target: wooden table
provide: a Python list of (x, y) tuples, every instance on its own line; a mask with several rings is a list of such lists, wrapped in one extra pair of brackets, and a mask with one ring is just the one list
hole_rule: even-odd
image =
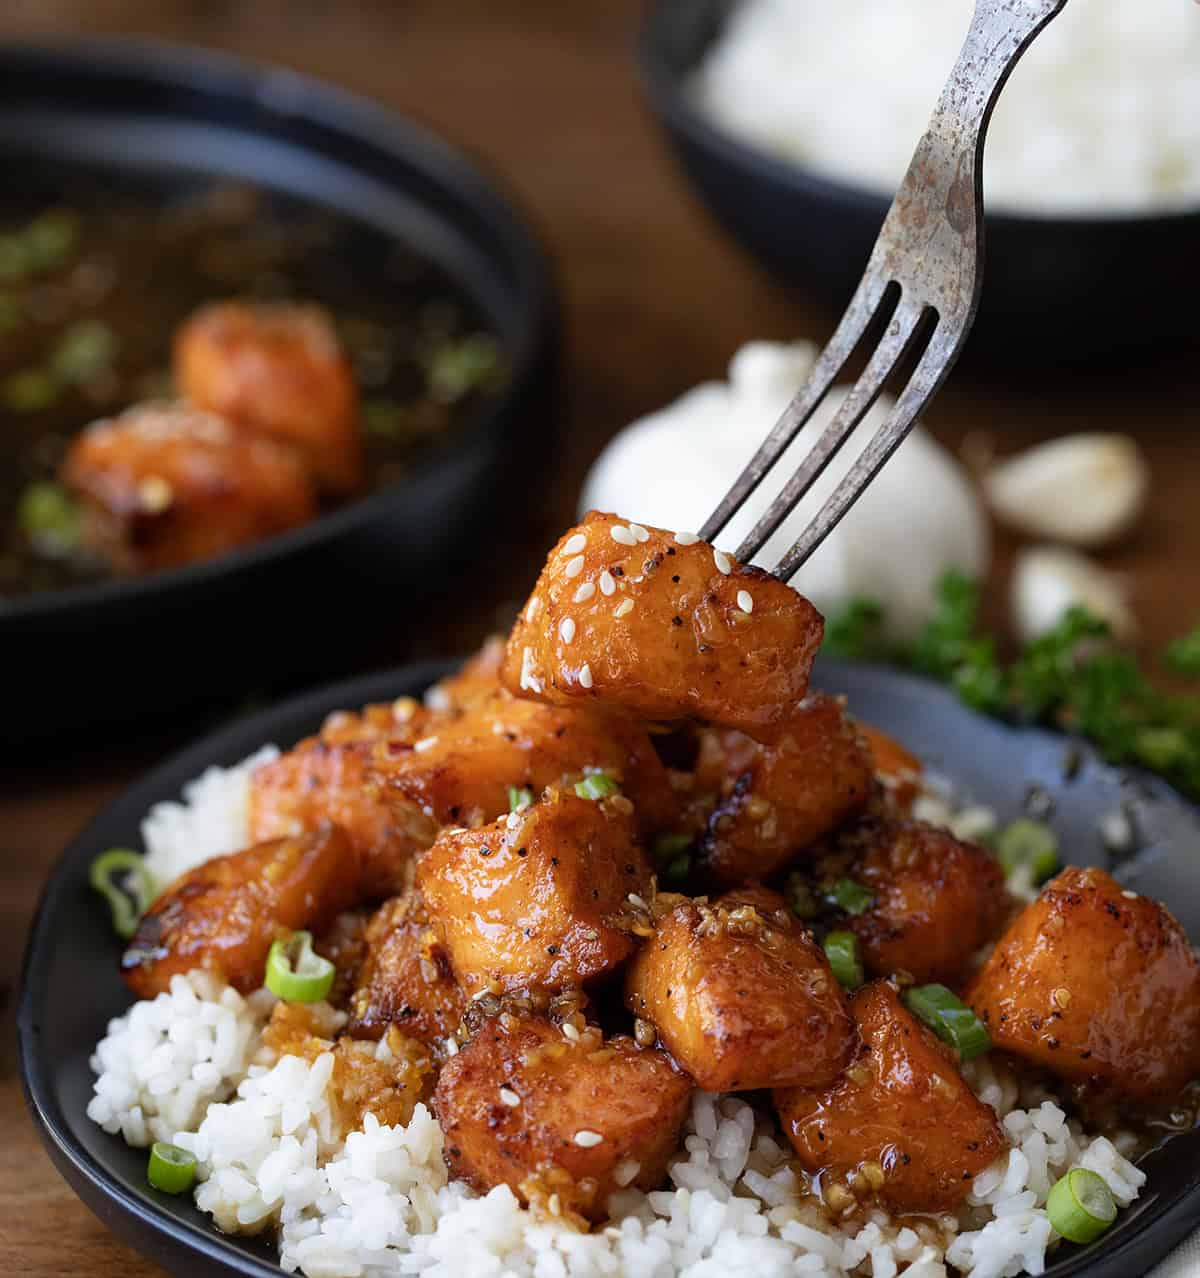
[[(559, 263), (566, 306), (570, 408), (555, 486), (543, 509), (515, 527), (477, 575), (469, 606), (448, 599), (414, 641), (398, 626), (390, 649), (395, 661), (430, 651), (464, 650), (491, 629), (527, 586), (530, 568), (569, 517), (585, 469), (611, 432), (703, 379), (720, 376), (732, 351), (749, 338), (825, 337), (831, 319), (774, 286), (717, 231), (690, 197), (638, 97), (630, 57), (638, 0), (528, 0), (502, 6), (485, 0), (362, 0), (14, 0), (0, 9), (0, 39), (102, 31), (161, 36), (224, 48), (330, 78), (424, 119), (501, 172), (539, 223)], [(160, 1272), (114, 1240), (65, 1187), (44, 1155), (23, 1107), (13, 1061), (11, 1008), (23, 936), (44, 873), (64, 842), (147, 764), (195, 734), (196, 724), (181, 721), (159, 739), (129, 747), (112, 738), (97, 742), (94, 757), (65, 765), (46, 758), (0, 777), (0, 1006), (6, 1019), (0, 1052), (0, 1267), (6, 1273), (136, 1278)], [(951, 445), (972, 431), (993, 433), (1004, 448), (1072, 429), (1136, 431), (1154, 466), (1155, 506), (1134, 540), (1111, 560), (1133, 580), (1133, 602), (1151, 647), (1192, 623), (1200, 606), (1200, 452), (1195, 445), (1197, 350), (1155, 367), (1037, 374), (961, 369), (929, 414), (929, 425)], [(1010, 549), (1002, 542), (995, 575), (999, 600)]]

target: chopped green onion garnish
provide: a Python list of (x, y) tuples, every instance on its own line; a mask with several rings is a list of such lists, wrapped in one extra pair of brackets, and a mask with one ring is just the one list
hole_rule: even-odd
[(520, 788), (509, 786), (508, 790), (509, 812), (516, 812), (531, 805), (533, 801), (532, 792), (527, 788)]
[(59, 382), (49, 371), (39, 368), (31, 368), (10, 374), (0, 385), (0, 397), (6, 407), (15, 412), (35, 412), (43, 410), (53, 404), (59, 396), (61, 388)]
[(692, 865), (692, 859), (690, 854), (685, 853), (674, 858), (666, 867), (664, 876), (668, 882), (677, 883), (685, 881), (691, 871)]
[(60, 553), (74, 547), (78, 536), (78, 512), (75, 502), (59, 485), (51, 481), (36, 481), (26, 488), (19, 501), (17, 512), (19, 526), (29, 541), (46, 551)]
[(68, 327), (60, 337), (51, 358), (51, 367), (58, 378), (69, 384), (85, 384), (110, 367), (117, 355), (118, 338), (110, 327), (98, 320), (90, 319), (77, 322)]
[(25, 229), (23, 236), (26, 263), (27, 269), (35, 271), (52, 269), (61, 265), (74, 250), (78, 233), (77, 220), (73, 214), (64, 210), (51, 210), (34, 219)]
[(89, 880), (93, 888), (106, 897), (110, 907), (114, 931), (123, 939), (132, 938), (140, 919), (156, 895), (155, 879), (146, 868), (144, 858), (133, 850), (116, 848), (104, 853), (93, 861), (89, 871)]
[(23, 318), (23, 309), (21, 303), (17, 297), (9, 293), (0, 293), (0, 333), (11, 332), (20, 326)]
[(990, 1050), (992, 1045), (990, 1035), (981, 1020), (947, 988), (939, 983), (908, 988), (903, 997), (908, 1009), (934, 1031), (939, 1037), (957, 1050), (962, 1060), (969, 1060)]
[(336, 972), (334, 964), (313, 951), (311, 932), (300, 931), (275, 941), (270, 950), (266, 966), (265, 985), (283, 1001), (305, 1003), (317, 1002), (326, 997), (332, 987)]
[(434, 397), (444, 402), (454, 402), (493, 379), (500, 367), (500, 354), (496, 341), (487, 334), (476, 334), (457, 341), (448, 341), (434, 350), (429, 367), (429, 386)]
[(874, 898), (871, 892), (861, 884), (849, 878), (842, 878), (825, 891), (825, 901), (853, 916), (860, 915), (872, 906)]
[(793, 913), (796, 917), (806, 920), (814, 918), (818, 911), (817, 903), (810, 886), (801, 874), (795, 873), (789, 876), (786, 887), (786, 897)]
[(1106, 1231), (1116, 1218), (1117, 1208), (1114, 1198), (1107, 1184), (1098, 1173), (1084, 1168), (1075, 1168), (1059, 1179), (1051, 1189), (1046, 1206), (1051, 1225), (1062, 1237), (1073, 1243), (1086, 1244), (1093, 1241)]
[(385, 440), (395, 440), (401, 438), (405, 431), (405, 409), (399, 402), (393, 399), (380, 397), (364, 401), (361, 412), (361, 427), (368, 436)]
[(1054, 832), (1044, 823), (1028, 818), (1018, 818), (1005, 827), (995, 839), (996, 850), (1005, 872), (1010, 874), (1022, 867), (1028, 867), (1037, 882), (1050, 877), (1059, 866), (1059, 846)]
[(152, 1187), (169, 1194), (180, 1194), (189, 1190), (195, 1181), (197, 1161), (195, 1155), (176, 1145), (164, 1142), (157, 1142), (152, 1145), (147, 1172), (148, 1181)]
[(655, 839), (653, 851), (655, 861), (659, 864), (664, 864), (672, 862), (690, 849), (694, 841), (693, 836), (682, 833), (670, 833), (661, 835)]
[(605, 772), (596, 772), (587, 776), (581, 781), (576, 783), (574, 788), (577, 795), (585, 799), (596, 800), (612, 794), (619, 793), (619, 787), (614, 779)]
[(836, 931), (828, 934), (823, 942), (823, 946), (833, 972), (842, 987), (848, 990), (856, 990), (864, 983), (865, 974), (859, 951), (857, 936), (847, 931)]

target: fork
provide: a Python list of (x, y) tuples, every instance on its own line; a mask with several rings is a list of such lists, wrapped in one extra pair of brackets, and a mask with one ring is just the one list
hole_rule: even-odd
[(903, 363), (914, 366), (887, 419), (773, 571), (785, 582), (810, 557), (895, 451), (952, 369), (974, 321), (982, 285), (984, 226), (981, 164), (991, 112), (1013, 67), (1038, 34), (1063, 9), (1067, 0), (978, 0), (966, 40), (886, 218), (862, 278), (833, 335), (817, 359), (805, 383), (701, 530), (702, 539), (712, 542), (751, 496), (817, 409), (868, 332), (883, 322), (887, 324), (863, 371), (810, 451), (735, 552), (740, 560), (750, 562), (815, 483), (878, 398), (888, 379)]

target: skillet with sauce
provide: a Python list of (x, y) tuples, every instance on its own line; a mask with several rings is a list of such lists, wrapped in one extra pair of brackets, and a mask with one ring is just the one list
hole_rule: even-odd
[(457, 430), (503, 389), (506, 373), (497, 343), (476, 304), (441, 269), (413, 251), (345, 219), (244, 186), (205, 184), (168, 199), (152, 191), (72, 175), (69, 185), (33, 170), (0, 212), (0, 600), (177, 564), (177, 560), (109, 553), (111, 527), (99, 535), (78, 501), (82, 490), (64, 463), (84, 427), (149, 400), (160, 404), (181, 392), (172, 379), (172, 344), (196, 308), (233, 298), (253, 308), (303, 305), (326, 326), (346, 366), (353, 412), (340, 451), (362, 456), (346, 483), (314, 483), (311, 499), (289, 503), (287, 518), (234, 529), (222, 508), (207, 508), (202, 519), (212, 535), (190, 545), (192, 561), (293, 525), (364, 493), (391, 487), (422, 457), (452, 441)]

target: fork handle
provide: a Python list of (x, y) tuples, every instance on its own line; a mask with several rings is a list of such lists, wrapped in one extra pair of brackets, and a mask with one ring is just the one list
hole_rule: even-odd
[[(944, 320), (965, 317), (968, 327), (977, 307), (982, 280), (983, 209), (982, 186), (983, 150), (988, 124), (997, 99), (1017, 61), (1044, 26), (1062, 10), (1068, 0), (977, 0), (972, 22), (962, 48), (896, 196), (873, 255), (886, 270), (892, 231), (910, 236), (913, 230), (927, 228), (930, 251), (942, 261), (963, 262), (962, 249), (980, 248), (973, 258), (977, 265), (967, 280), (957, 270), (935, 284), (930, 298)], [(947, 235), (963, 240), (947, 255), (938, 239)]]

